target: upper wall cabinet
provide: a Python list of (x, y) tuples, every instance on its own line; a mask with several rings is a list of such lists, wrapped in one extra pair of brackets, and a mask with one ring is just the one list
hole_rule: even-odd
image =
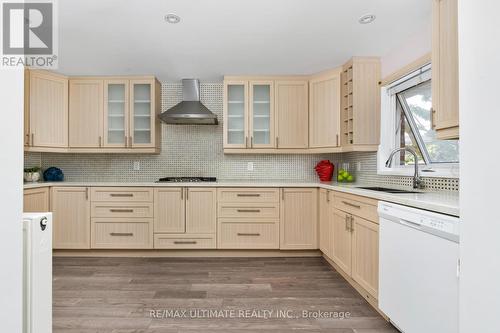
[(96, 79), (70, 79), (69, 88), (70, 95), (69, 98), (69, 146), (75, 148), (98, 148), (102, 146), (103, 116), (103, 84), (102, 80)]
[(432, 55), (432, 83), (433, 125), (439, 139), (457, 139), (459, 136), (459, 111), (458, 44), (458, 9), (457, 0), (433, 0)]
[(274, 133), (274, 82), (271, 80), (244, 80), (224, 80), (224, 148), (238, 148), (242, 149), (263, 148), (275, 148)]
[(155, 153), (159, 152), (161, 140), (161, 128), (158, 117), (160, 110), (160, 83), (153, 77), (122, 77), (118, 78), (98, 77), (74, 77), (69, 79), (69, 92), (68, 88), (68, 79), (59, 75), (41, 71), (27, 71), (26, 80), (27, 93), (26, 95), (25, 150), (32, 151), (103, 153)]
[(224, 81), (224, 152), (229, 153), (255, 153), (264, 152), (271, 153), (286, 149), (304, 149), (308, 147), (308, 80), (284, 77), (278, 79), (267, 77), (252, 78), (244, 77), (226, 77)]
[(342, 97), (341, 120), (341, 143), (343, 151), (377, 151), (380, 137), (380, 89), (378, 84), (380, 80), (380, 62), (379, 58), (365, 57), (355, 57), (343, 66), (341, 91)]
[(336, 69), (331, 71), (323, 73), (313, 76), (309, 82), (310, 99), (309, 100), (309, 148), (333, 148), (340, 147), (340, 100), (341, 69)]
[(292, 81), (280, 80), (275, 82), (276, 102), (276, 134), (275, 138), (276, 144), (276, 148), (294, 148), (303, 149), (308, 148), (308, 81)]
[(45, 71), (37, 70), (26, 70), (25, 75), (25, 122), (24, 126), (25, 142), (25, 150), (30, 151), (49, 151), (52, 149), (56, 151), (67, 149), (68, 145), (68, 78), (64, 76)]

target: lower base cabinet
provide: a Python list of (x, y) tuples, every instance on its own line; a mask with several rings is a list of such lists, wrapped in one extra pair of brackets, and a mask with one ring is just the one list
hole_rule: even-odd
[(24, 190), (23, 201), (23, 212), (49, 212), (50, 209), (49, 204), (49, 188), (36, 188), (34, 189), (28, 189)]
[(89, 187), (52, 187), (50, 196), (51, 198), (51, 211), (53, 214), (53, 249), (90, 249), (90, 215), (91, 211), (90, 206)]
[(95, 249), (149, 249), (153, 248), (153, 219), (127, 218), (93, 218), (91, 227), (92, 231), (92, 238), (91, 247)]
[(279, 249), (279, 224), (277, 221), (269, 220), (270, 221), (261, 220), (254, 222), (237, 220), (235, 219), (219, 219), (218, 242), (218, 248), (223, 249)]
[(280, 220), (280, 249), (299, 250), (318, 249), (318, 200), (317, 202), (318, 190), (315, 188), (283, 188), (281, 197)]
[(378, 299), (378, 268), (379, 228), (376, 210), (377, 206), (376, 200), (331, 192), (322, 189), (319, 196), (320, 230), (320, 248), (324, 255), (336, 264), (344, 273), (350, 277), (369, 294), (371, 298)]

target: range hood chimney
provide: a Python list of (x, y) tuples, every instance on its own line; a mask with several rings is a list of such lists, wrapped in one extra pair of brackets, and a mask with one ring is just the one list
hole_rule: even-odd
[(160, 120), (168, 124), (205, 125), (217, 125), (218, 123), (217, 116), (214, 114), (200, 102), (200, 84), (198, 79), (182, 79), (183, 89), (183, 101), (174, 106), (161, 114), (160, 115)]

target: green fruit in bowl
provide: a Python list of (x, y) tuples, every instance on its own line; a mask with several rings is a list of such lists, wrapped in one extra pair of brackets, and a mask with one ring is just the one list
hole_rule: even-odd
[(340, 174), (339, 174), (337, 179), (340, 183), (341, 182), (344, 180), (344, 177)]

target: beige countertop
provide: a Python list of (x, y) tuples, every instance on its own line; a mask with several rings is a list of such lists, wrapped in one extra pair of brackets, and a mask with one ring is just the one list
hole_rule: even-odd
[(334, 182), (320, 182), (308, 181), (286, 180), (220, 180), (216, 182), (183, 183), (127, 182), (50, 182), (28, 183), (24, 184), (24, 189), (57, 186), (75, 186), (98, 187), (115, 187), (119, 186), (124, 187), (317, 187), (357, 195), (368, 197), (375, 199), (427, 210), (455, 216), (459, 216), (459, 196), (458, 192), (425, 192), (401, 194), (394, 194), (357, 188), (363, 186), (363, 188), (372, 184), (341, 184)]

